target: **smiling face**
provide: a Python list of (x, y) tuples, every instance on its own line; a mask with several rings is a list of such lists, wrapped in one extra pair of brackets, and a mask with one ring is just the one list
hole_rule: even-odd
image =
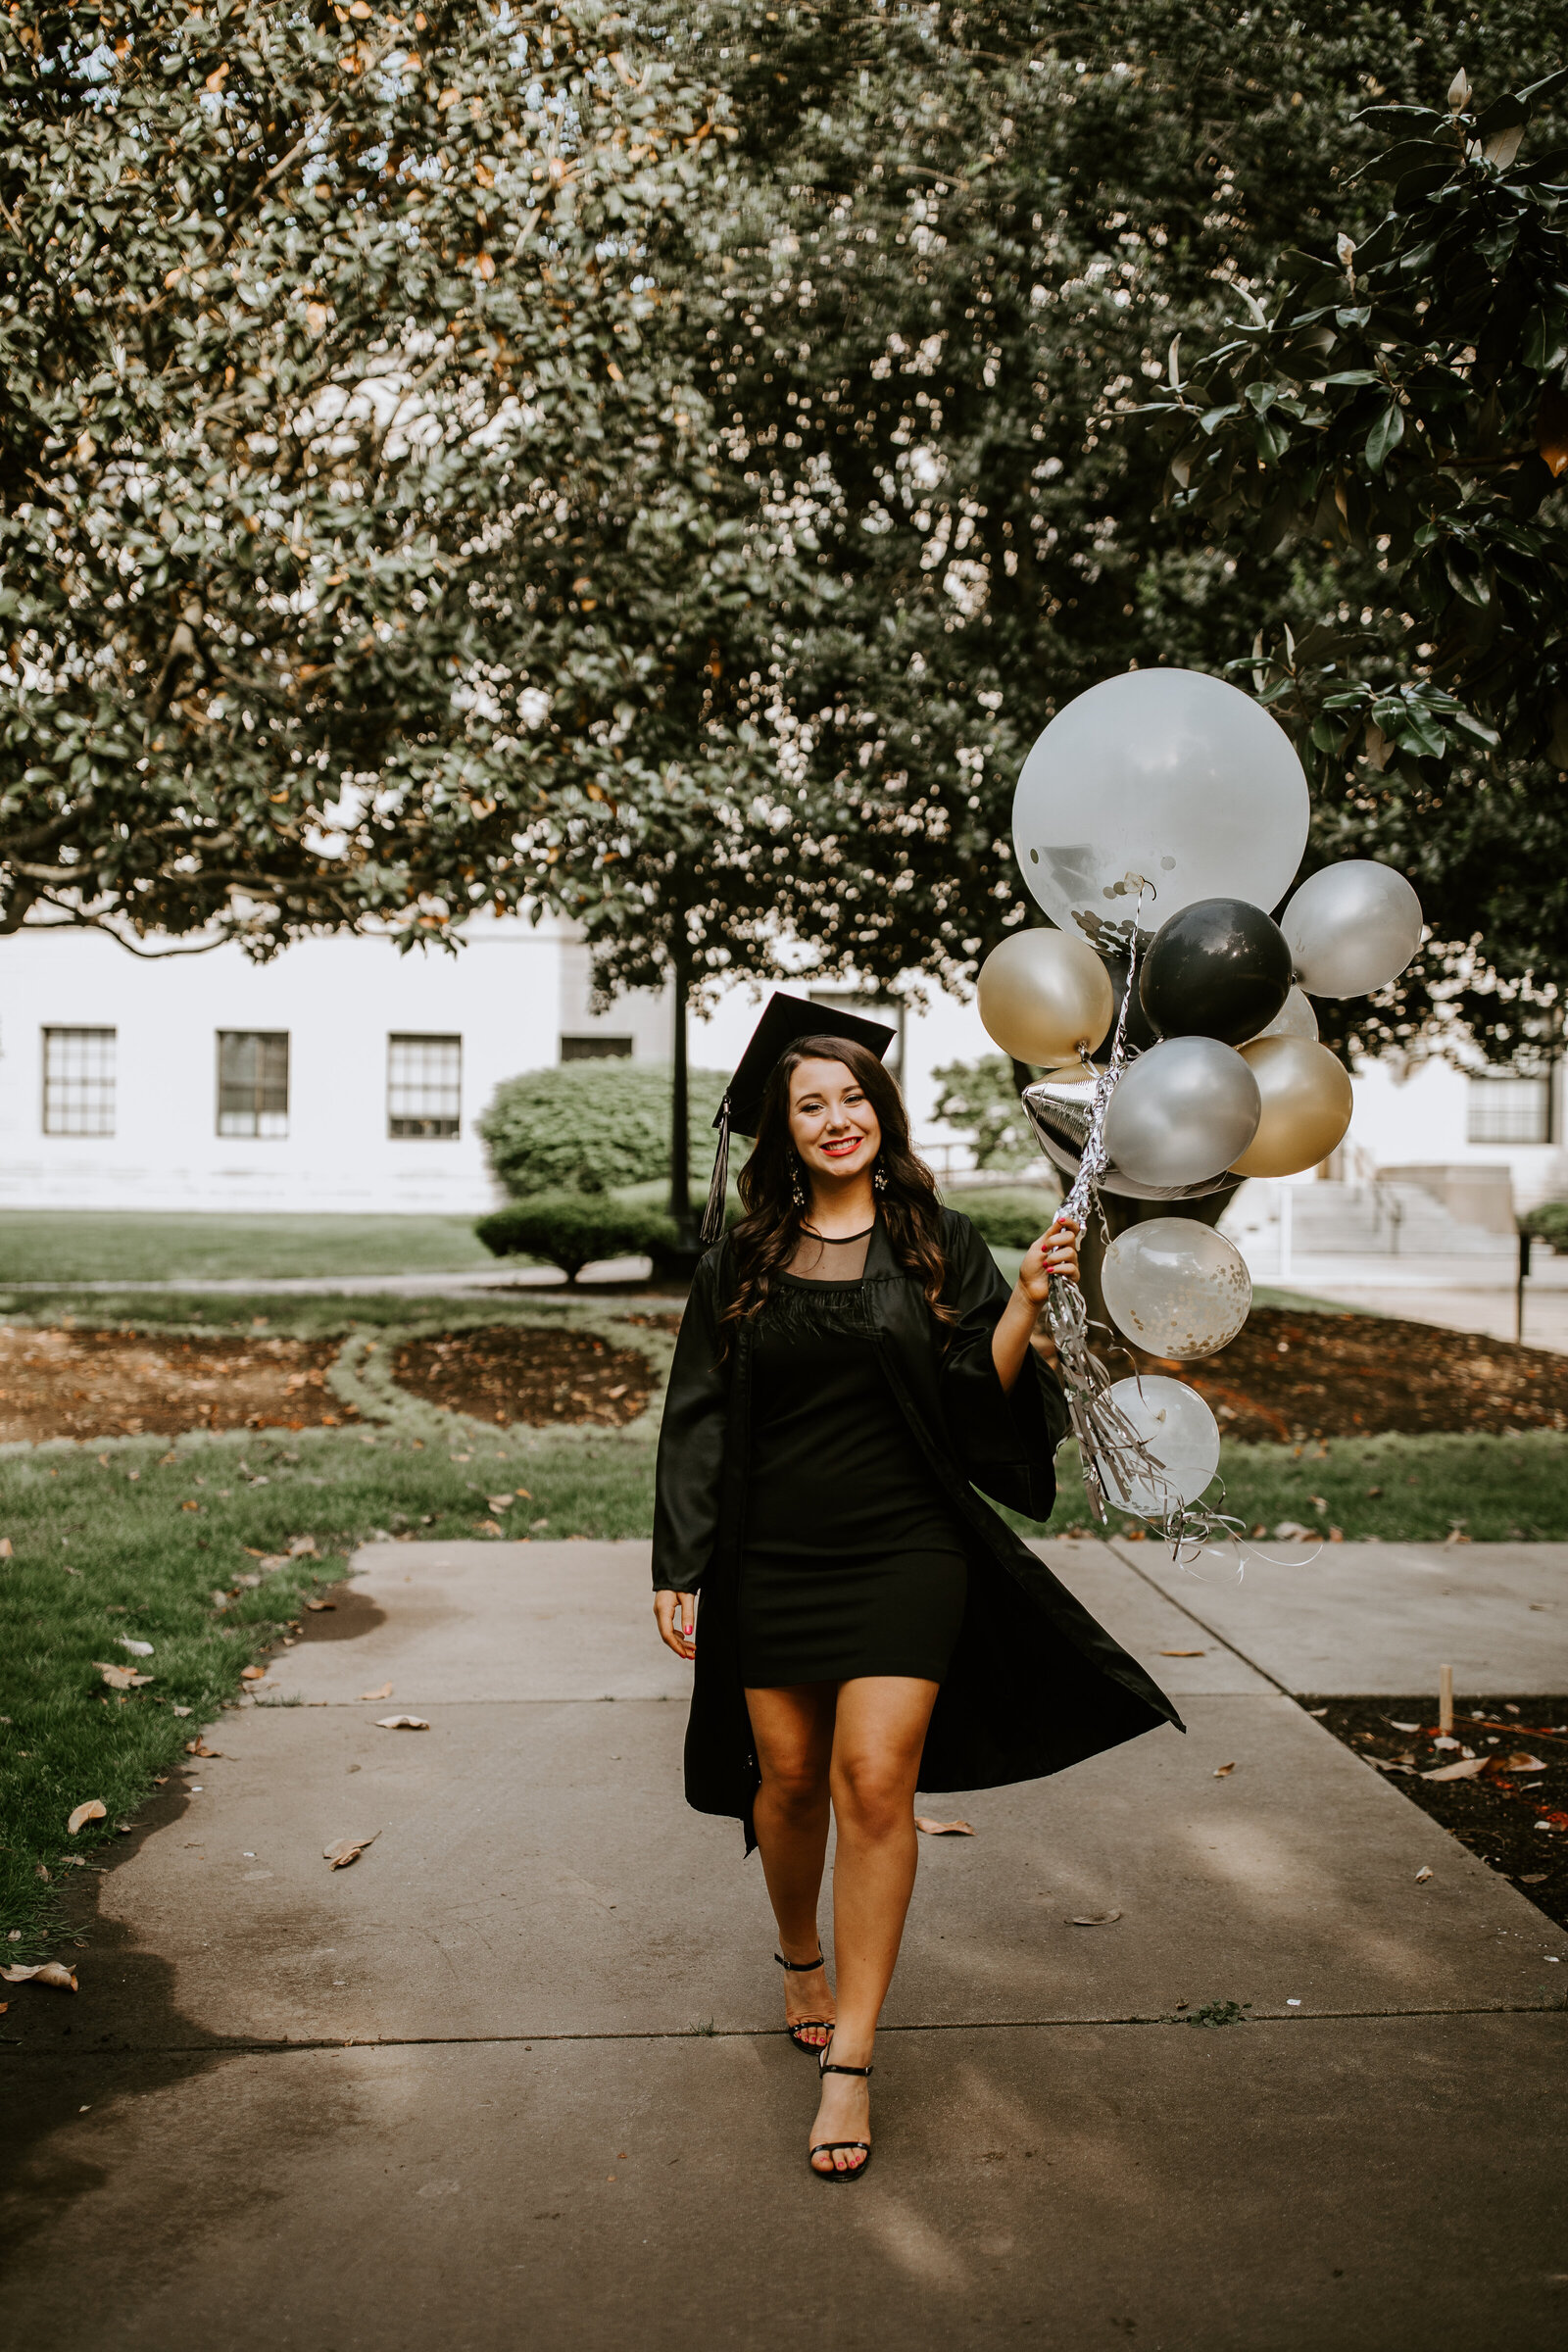
[(882, 1130), (875, 1111), (856, 1076), (844, 1063), (824, 1058), (804, 1059), (790, 1074), (790, 1134), (798, 1154), (811, 1176), (838, 1179), (869, 1171), (880, 1147)]

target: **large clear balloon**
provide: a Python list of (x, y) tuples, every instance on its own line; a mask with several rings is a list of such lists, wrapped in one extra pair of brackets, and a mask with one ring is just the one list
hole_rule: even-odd
[(1160, 1474), (1139, 1473), (1123, 1490), (1107, 1462), (1107, 1498), (1143, 1517), (1161, 1521), (1174, 1509), (1196, 1503), (1216, 1473), (1219, 1457), (1219, 1431), (1212, 1412), (1196, 1391), (1174, 1379), (1147, 1375), (1116, 1382), (1108, 1396), (1144, 1441)]
[[(1041, 1150), (1070, 1183), (1078, 1174), (1093, 1108), (1095, 1079), (1064, 1071), (1053, 1074), (1024, 1090), (1022, 1101)], [(1192, 1184), (1145, 1183), (1132, 1179), (1111, 1159), (1098, 1180), (1101, 1191), (1126, 1198), (1172, 1202), (1205, 1197), (1233, 1181), (1225, 1171)]]
[(1234, 1173), (1249, 1177), (1281, 1177), (1298, 1173), (1320, 1163), (1339, 1146), (1348, 1128), (1354, 1104), (1349, 1076), (1337, 1056), (1320, 1043), (1298, 1037), (1255, 1038), (1241, 1053), (1258, 1085), (1261, 1107), (1256, 1133), (1247, 1150), (1231, 1163)]
[(1309, 1000), (1299, 986), (1293, 986), (1282, 1009), (1268, 1025), (1257, 1033), (1258, 1040), (1273, 1036), (1292, 1036), (1316, 1041), (1320, 1035), (1318, 1021)]
[(1253, 1139), (1262, 1109), (1256, 1079), (1240, 1053), (1210, 1037), (1186, 1037), (1161, 1041), (1125, 1069), (1112, 1095), (1105, 1113), (1104, 1142), (1110, 1156), (1125, 1174), (1141, 1184), (1165, 1187), (1200, 1183), (1233, 1166)]
[(1278, 722), (1242, 691), (1211, 675), (1180, 669), (1150, 669), (1106, 678), (1066, 705), (1042, 732), (1025, 760), (1014, 798), (1013, 836), (1020, 871), (1041, 907), (1063, 929), (1076, 929), (1102, 950), (1125, 948), (1137, 922), (1151, 931), (1183, 906), (1207, 898), (1238, 898), (1271, 911), (1295, 876), (1308, 833), (1308, 793), (1300, 762)]
[(1184, 1217), (1158, 1217), (1134, 1225), (1113, 1240), (1103, 1261), (1102, 1283), (1106, 1309), (1125, 1336), (1152, 1355), (1182, 1361), (1205, 1357), (1228, 1344), (1245, 1324), (1251, 1302), (1251, 1279), (1237, 1248), (1211, 1227)]
[(1092, 1053), (1108, 1031), (1115, 1010), (1112, 984), (1102, 961), (1079, 935), (1033, 928), (1006, 937), (987, 957), (978, 975), (978, 1007), (985, 1029), (1004, 1054), (1023, 1061), (1044, 1066), (1075, 1059), (1081, 1052)]
[(1203, 1035), (1236, 1047), (1255, 1035), (1281, 1011), (1291, 989), (1291, 953), (1279, 928), (1258, 906), (1232, 898), (1200, 901), (1168, 917), (1150, 946), (1142, 966), (1141, 1003), (1153, 1029), (1166, 1037)]
[(1280, 921), (1300, 985), (1311, 995), (1338, 998), (1360, 997), (1388, 985), (1405, 969), (1420, 945), (1422, 922), (1421, 903), (1409, 882), (1393, 868), (1371, 860), (1348, 860), (1324, 868), (1309, 877), (1293, 896)]

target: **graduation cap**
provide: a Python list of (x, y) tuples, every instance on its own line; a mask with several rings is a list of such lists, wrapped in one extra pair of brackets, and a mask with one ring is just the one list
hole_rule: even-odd
[(731, 1078), (713, 1123), (719, 1137), (711, 1183), (700, 1233), (704, 1248), (715, 1241), (721, 1232), (728, 1177), (730, 1132), (756, 1137), (767, 1085), (781, 1057), (793, 1046), (808, 1038), (826, 1037), (858, 1043), (882, 1060), (896, 1037), (895, 1029), (828, 1003), (817, 1003), (775, 992), (770, 998)]

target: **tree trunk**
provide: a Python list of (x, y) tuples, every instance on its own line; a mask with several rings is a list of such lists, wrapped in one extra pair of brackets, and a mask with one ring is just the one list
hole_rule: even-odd
[(675, 1225), (678, 1245), (683, 1250), (695, 1248), (698, 1239), (691, 1205), (688, 1057), (688, 1003), (691, 967), (689, 954), (677, 947), (670, 957), (674, 1000), (672, 1066), (673, 1074), (671, 1112), (669, 1214)]

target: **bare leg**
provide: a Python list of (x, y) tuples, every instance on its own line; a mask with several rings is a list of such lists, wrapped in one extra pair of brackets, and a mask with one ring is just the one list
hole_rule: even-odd
[[(830, 1767), (831, 1793), (838, 1831), (834, 1878), (834, 1953), (839, 2004), (831, 2056), (840, 2064), (870, 2065), (878, 2019), (895, 1967), (918, 1861), (913, 1806), (919, 1762), (938, 1684), (911, 1678), (858, 1678), (839, 1686)], [(826, 2076), (811, 2140), (869, 2139), (869, 2086), (857, 2078)], [(816, 2170), (858, 2170), (866, 2160), (852, 2149), (812, 2158)]]
[[(746, 1690), (761, 1779), (754, 1809), (754, 1826), (785, 1960), (808, 1961), (821, 1951), (818, 1907), (829, 1822), (829, 1777), (837, 1685), (821, 1684)], [(835, 2019), (835, 2009), (824, 1970), (788, 1972), (785, 1978), (786, 2022)], [(811, 2047), (821, 2047), (829, 2036), (825, 2026), (804, 2036)]]

